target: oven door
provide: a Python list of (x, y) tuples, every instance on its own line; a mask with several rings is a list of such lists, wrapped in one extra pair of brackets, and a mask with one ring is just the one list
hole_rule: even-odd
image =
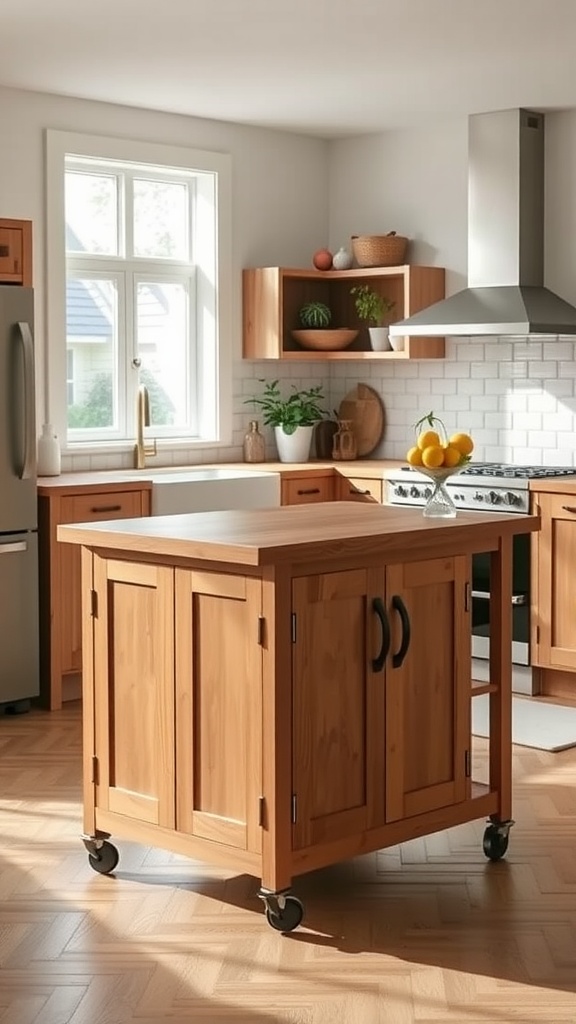
[[(526, 534), (513, 537), (512, 594), (512, 663), (519, 665), (529, 665), (530, 661), (529, 647), (530, 627), (530, 535)], [(490, 553), (483, 553), (472, 557), (472, 657), (486, 660), (489, 656), (490, 618)]]

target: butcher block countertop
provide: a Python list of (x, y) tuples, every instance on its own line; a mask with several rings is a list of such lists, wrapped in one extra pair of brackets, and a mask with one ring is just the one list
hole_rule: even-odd
[(576, 469), (574, 475), (561, 477), (537, 479), (530, 482), (530, 491), (538, 493), (564, 493), (568, 495), (576, 495)]
[(357, 477), (381, 480), (405, 463), (401, 460), (375, 460), (361, 459), (349, 461), (311, 460), (305, 463), (283, 463), (275, 460), (262, 463), (204, 463), (179, 466), (155, 466), (153, 462), (139, 472), (132, 469), (66, 473), (56, 477), (38, 477), (38, 494), (49, 495), (74, 488), (88, 492), (104, 489), (133, 490), (145, 487), (151, 488), (155, 471), (180, 473), (188, 470), (217, 469), (237, 469), (278, 472), (286, 479), (306, 474), (331, 476), (335, 471), (347, 477)]
[(331, 502), (319, 504), (290, 506), (263, 510), (209, 512), (58, 526), (58, 540), (106, 550), (167, 558), (180, 558), (250, 566), (272, 565), (280, 563), (364, 556), (441, 557), (446, 554), (492, 550), (498, 538), (538, 530), (540, 521), (538, 516), (489, 513), (461, 512), (453, 519), (426, 519), (421, 510), (348, 502)]

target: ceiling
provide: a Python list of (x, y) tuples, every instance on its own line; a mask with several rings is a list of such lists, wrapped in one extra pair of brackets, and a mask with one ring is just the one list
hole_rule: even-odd
[(154, 4), (133, 0), (20, 0), (16, 3), (0, 2), (0, 85), (71, 96), (334, 138), (426, 123), (429, 119), (523, 106), (545, 111), (576, 107), (576, 3), (572, 0), (263, 0), (163, 0)]

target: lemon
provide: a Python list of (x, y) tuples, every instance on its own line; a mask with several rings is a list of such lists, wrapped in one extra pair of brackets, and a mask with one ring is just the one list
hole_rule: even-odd
[(438, 433), (432, 429), (419, 434), (417, 441), (417, 447), (422, 451), (431, 446), (440, 446), (440, 438)]
[(422, 464), (428, 468), (438, 468), (443, 466), (444, 460), (444, 449), (438, 444), (429, 444), (422, 452)]
[(409, 464), (413, 466), (422, 466), (422, 453), (418, 446), (414, 446), (407, 452), (406, 459)]
[(474, 448), (474, 443), (471, 437), (466, 433), (454, 433), (449, 439), (449, 445), (459, 451), (461, 455), (467, 456), (471, 454)]
[(451, 445), (449, 445), (444, 448), (444, 466), (452, 468), (458, 466), (462, 458), (462, 454), (458, 449)]

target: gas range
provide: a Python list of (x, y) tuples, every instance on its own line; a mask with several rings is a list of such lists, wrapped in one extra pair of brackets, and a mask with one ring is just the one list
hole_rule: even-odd
[[(576, 476), (576, 468), (516, 465), (488, 462), (472, 462), (447, 480), (445, 485), (457, 508), (473, 510), (486, 510), (521, 513), (529, 511), (529, 480), (567, 476)], [(388, 500), (391, 505), (423, 506), (432, 492), (432, 482), (428, 477), (409, 466), (402, 466), (388, 481)]]

